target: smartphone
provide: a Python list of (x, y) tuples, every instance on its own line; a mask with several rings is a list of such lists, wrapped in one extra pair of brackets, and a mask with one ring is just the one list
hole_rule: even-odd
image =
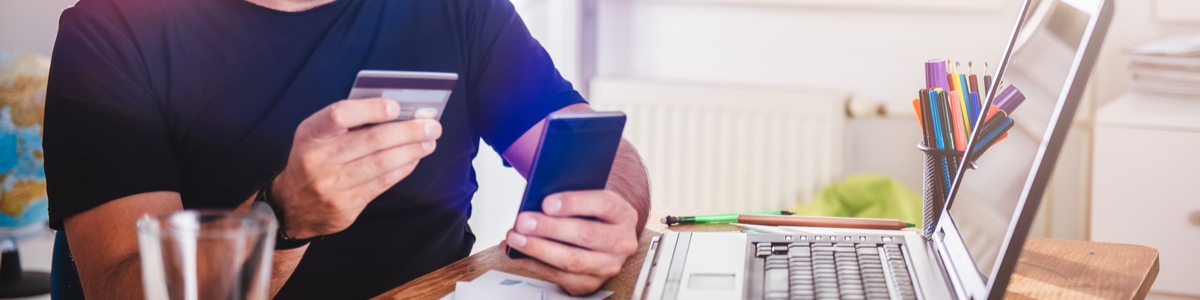
[(399, 103), (401, 109), (400, 114), (396, 121), (410, 120), (419, 116), (439, 120), (458, 78), (458, 74), (452, 73), (371, 70), (363, 70), (358, 73), (348, 99), (378, 98), (387, 98)]
[[(555, 193), (569, 191), (600, 190), (605, 188), (621, 139), (626, 117), (622, 112), (572, 112), (570, 113), (555, 113), (548, 116), (532, 165), (527, 186), (520, 207), (520, 211), (542, 211), (542, 202), (545, 197)], [(506, 254), (512, 259), (530, 257), (512, 248), (507, 248)]]

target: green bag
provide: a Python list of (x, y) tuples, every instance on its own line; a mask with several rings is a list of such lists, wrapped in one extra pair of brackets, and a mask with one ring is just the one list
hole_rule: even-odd
[(807, 203), (797, 205), (793, 211), (798, 215), (848, 217), (898, 219), (921, 226), (922, 216), (922, 197), (891, 177), (875, 174), (854, 174), (824, 188)]

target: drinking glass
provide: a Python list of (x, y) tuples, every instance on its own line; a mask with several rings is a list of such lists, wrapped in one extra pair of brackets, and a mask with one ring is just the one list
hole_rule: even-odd
[(276, 227), (274, 220), (257, 214), (214, 210), (187, 210), (160, 215), (146, 215), (137, 224), (144, 288), (146, 299), (167, 299), (190, 300), (215, 299), (267, 299)]

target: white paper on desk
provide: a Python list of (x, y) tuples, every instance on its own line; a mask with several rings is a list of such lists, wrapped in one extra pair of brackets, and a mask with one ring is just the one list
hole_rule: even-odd
[(494, 299), (545, 299), (546, 292), (541, 289), (509, 286), (502, 286), (470, 282), (459, 281), (456, 285), (456, 289), (454, 293), (454, 300), (471, 300)]
[(588, 300), (603, 300), (614, 293), (611, 291), (600, 291), (591, 295), (582, 297), (573, 297), (567, 294), (556, 285), (549, 282), (517, 275), (494, 270), (491, 270), (470, 282), (458, 282), (455, 292), (442, 298), (442, 300), (508, 299), (535, 299), (558, 300), (573, 300), (577, 299)]

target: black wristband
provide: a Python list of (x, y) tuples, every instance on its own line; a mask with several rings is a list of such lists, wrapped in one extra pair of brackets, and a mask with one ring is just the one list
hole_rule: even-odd
[(288, 250), (298, 248), (307, 245), (313, 239), (298, 239), (293, 237), (289, 237), (286, 233), (286, 223), (284, 211), (280, 205), (274, 201), (270, 194), (275, 176), (273, 176), (259, 189), (254, 202), (261, 202), (270, 208), (278, 226), (275, 236), (275, 250)]

